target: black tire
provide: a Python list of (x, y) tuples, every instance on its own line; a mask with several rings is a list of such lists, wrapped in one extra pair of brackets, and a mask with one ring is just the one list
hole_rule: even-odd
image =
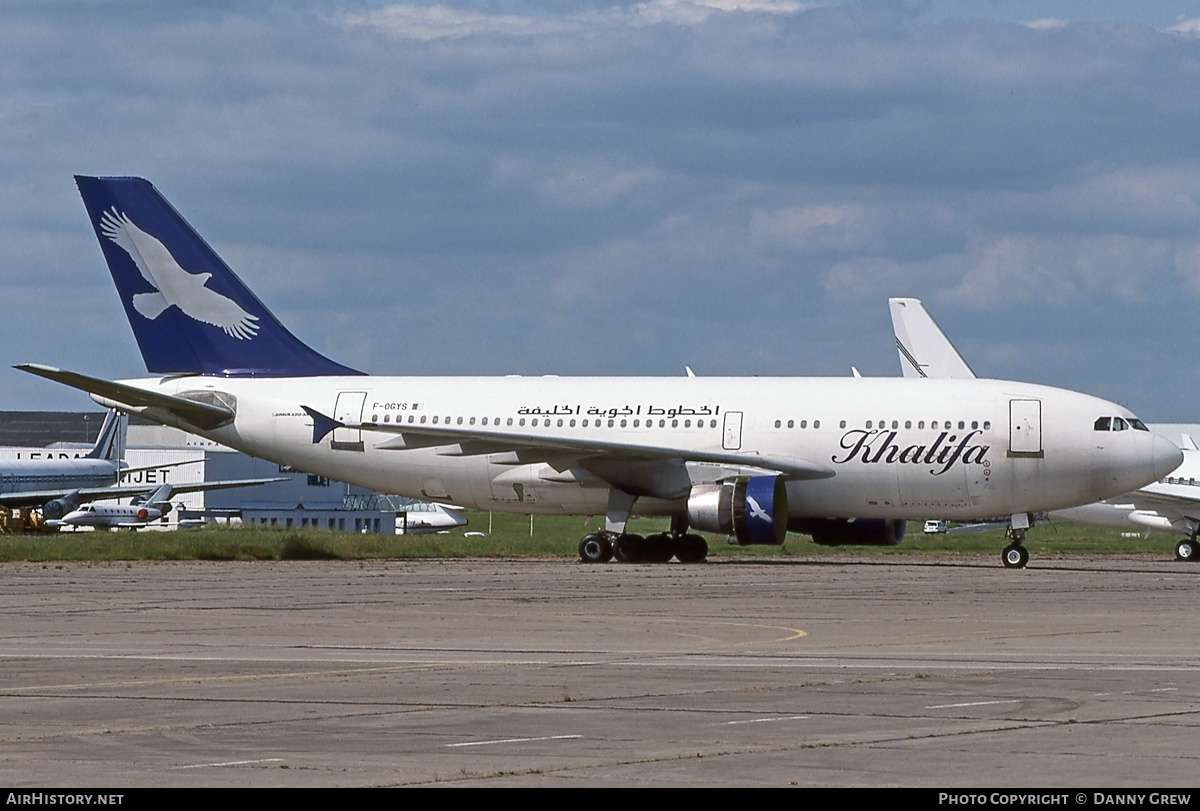
[(677, 541), (675, 554), (680, 563), (688, 564), (703, 563), (706, 559), (708, 548), (706, 540), (701, 536), (693, 534), (681, 536)]
[(585, 563), (605, 563), (613, 558), (613, 544), (607, 536), (594, 532), (583, 537), (579, 544), (578, 550), (581, 561)]
[(1175, 549), (1175, 558), (1179, 561), (1188, 561), (1195, 562), (1198, 558), (1196, 542), (1190, 538), (1189, 539), (1181, 540), (1177, 545)]
[(1028, 551), (1022, 546), (1015, 544), (1011, 544), (1005, 547), (1002, 553), (1002, 563), (1006, 568), (1017, 569), (1022, 569), (1026, 567), (1029, 557)]
[(642, 547), (642, 559), (650, 563), (668, 563), (676, 553), (676, 539), (668, 533), (660, 533), (646, 538)]
[(614, 557), (621, 563), (637, 563), (643, 561), (643, 549), (645, 545), (645, 539), (638, 535), (628, 534), (621, 534), (616, 539), (613, 546)]

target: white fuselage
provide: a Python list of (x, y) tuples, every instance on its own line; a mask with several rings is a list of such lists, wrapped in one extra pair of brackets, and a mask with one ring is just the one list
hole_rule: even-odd
[(53, 459), (0, 461), (0, 494), (79, 489), (112, 486), (117, 480), (118, 466), (116, 462), (103, 459), (83, 458)]
[[(604, 478), (590, 475), (584, 452), (536, 455), (531, 461), (462, 447), (455, 438), (428, 448), (382, 448), (396, 433), (340, 428), (314, 445), (312, 420), (301, 408), (307, 406), (342, 421), (433, 428), (441, 426), (494, 438), (572, 439), (635, 446), (740, 454), (753, 469), (756, 454), (805, 460), (829, 468), (831, 477), (787, 481), (788, 512), (792, 517), (977, 518), (1070, 507), (1127, 492), (1162, 477), (1179, 462), (1174, 445), (1149, 432), (1094, 433), (1092, 424), (1101, 416), (1132, 417), (1126, 409), (1095, 397), (1044, 386), (994, 380), (917, 380), (874, 378), (460, 378), (346, 377), (261, 379), (186, 376), (125, 381), (132, 386), (178, 396), (217, 391), (236, 408), (233, 424), (202, 432), (166, 413), (143, 408), (151, 418), (185, 428), (252, 455), (379, 491), (482, 509), (525, 513), (604, 514), (613, 478), (620, 480), (621, 448), (610, 452)], [(669, 495), (654, 497), (656, 482), (647, 482), (634, 510), (643, 514), (678, 514), (683, 503), (674, 482)], [(738, 464), (688, 462), (685, 473), (694, 485), (741, 474)]]
[(62, 519), (46, 521), (47, 526), (61, 526), (103, 528), (135, 528), (144, 526), (149, 522), (159, 519), (163, 512), (157, 508), (139, 505), (115, 505), (87, 504), (64, 515)]

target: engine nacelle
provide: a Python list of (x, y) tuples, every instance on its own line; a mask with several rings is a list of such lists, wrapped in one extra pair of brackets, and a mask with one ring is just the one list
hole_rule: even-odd
[(906, 521), (890, 519), (795, 519), (789, 522), (788, 529), (811, 535), (814, 543), (826, 546), (859, 545), (866, 546), (890, 546), (899, 544), (906, 532)]
[(42, 511), (43, 519), (50, 520), (60, 520), (67, 514), (78, 508), (78, 505), (71, 500), (66, 498), (59, 498), (48, 502), (43, 506)]
[(759, 544), (778, 545), (783, 543), (788, 527), (786, 487), (779, 476), (742, 477), (716, 484), (696, 486), (692, 489), (687, 506), (689, 524), (697, 530), (730, 534), (741, 545)]

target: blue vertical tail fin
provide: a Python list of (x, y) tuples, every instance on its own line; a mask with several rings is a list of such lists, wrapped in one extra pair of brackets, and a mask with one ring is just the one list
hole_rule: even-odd
[(100, 459), (119, 462), (123, 459), (127, 421), (128, 417), (115, 410), (109, 410), (106, 415), (97, 439), (93, 447), (85, 457), (91, 459)]
[(290, 333), (150, 183), (140, 178), (101, 178), (76, 176), (76, 181), (148, 370), (156, 374), (193, 374), (276, 377), (361, 374), (319, 354)]

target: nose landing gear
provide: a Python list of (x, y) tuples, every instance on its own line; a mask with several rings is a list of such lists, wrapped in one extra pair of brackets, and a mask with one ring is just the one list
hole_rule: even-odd
[(1029, 514), (1015, 514), (1011, 518), (1007, 537), (1011, 538), (1012, 542), (1002, 550), (1001, 559), (1004, 567), (1014, 569), (1024, 569), (1029, 561), (1029, 551), (1023, 546), (1025, 538), (1026, 531), (1031, 525)]
[(1175, 552), (1175, 558), (1179, 561), (1190, 561), (1194, 562), (1200, 559), (1200, 553), (1198, 553), (1197, 540), (1196, 535), (1193, 535), (1187, 539), (1182, 540), (1176, 545)]

